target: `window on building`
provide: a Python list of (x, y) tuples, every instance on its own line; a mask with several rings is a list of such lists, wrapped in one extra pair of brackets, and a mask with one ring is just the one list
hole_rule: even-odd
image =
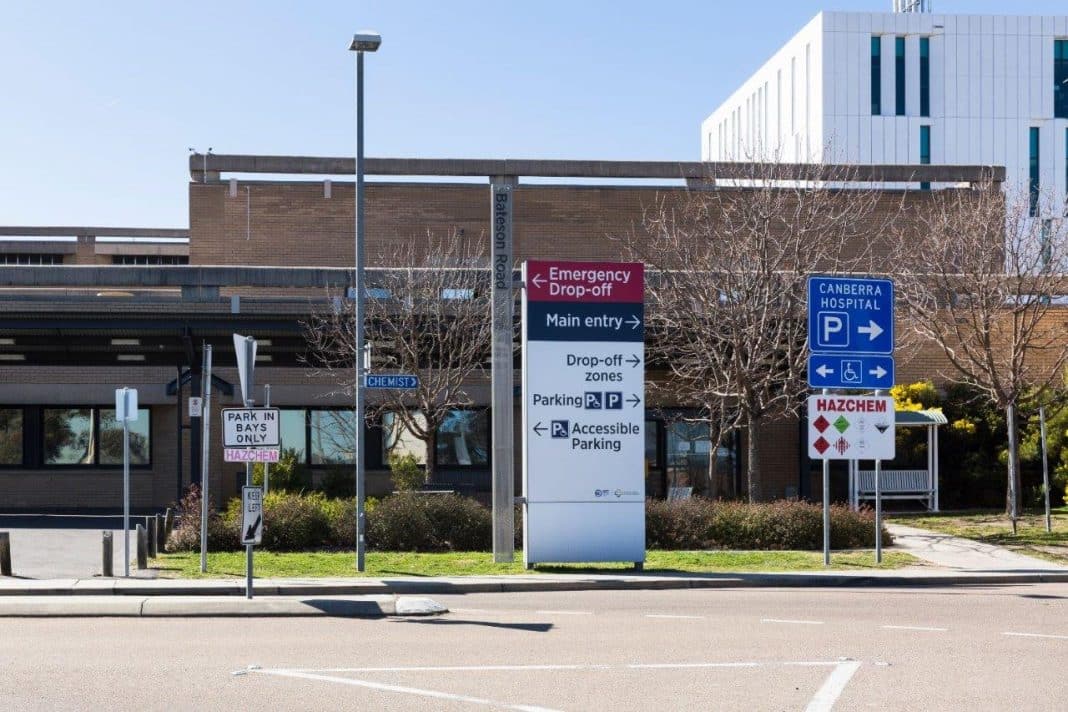
[(0, 254), (0, 265), (58, 265), (63, 264), (63, 255), (59, 254), (17, 253), (9, 253), (5, 254)]
[(488, 410), (453, 410), (438, 429), (436, 447), (436, 464), (440, 466), (469, 466), (484, 467), (489, 464), (491, 442)]
[(306, 462), (307, 426), (306, 411), (302, 409), (297, 410), (291, 409), (281, 409), (279, 423), (280, 449), (293, 451), (297, 461), (301, 463)]
[(895, 111), (896, 115), (903, 116), (906, 112), (906, 80), (905, 57), (905, 37), (895, 37)]
[(115, 265), (185, 265), (189, 264), (189, 257), (184, 255), (127, 255), (112, 255), (112, 263)]
[(797, 85), (796, 70), (796, 57), (791, 58), (790, 83), (790, 130), (791, 134), (796, 134), (796, 89)]
[(1068, 39), (1054, 40), (1054, 116), (1058, 118), (1068, 118)]
[(23, 464), (23, 410), (15, 408), (2, 408), (0, 412), (0, 465), (19, 466)]
[(1038, 127), (1029, 127), (1029, 213), (1030, 217), (1036, 217), (1038, 213), (1040, 190), (1040, 160), (1039, 156), (1040, 146), (1040, 136)]
[[(930, 132), (931, 126), (919, 126), (920, 133), (919, 140), (919, 151), (920, 163), (923, 165), (929, 165), (931, 162), (931, 151)], [(921, 190), (930, 190), (930, 182), (925, 181), (920, 184)]]
[(871, 36), (871, 112), (873, 116), (881, 115), (881, 37), (877, 36)]
[[(382, 419), (383, 436), (382, 441), (382, 462), (387, 463), (391, 455), (403, 456), (412, 455), (420, 465), (425, 465), (427, 461), (427, 449), (425, 441), (414, 436), (404, 425), (400, 416), (396, 413), (388, 412), (383, 414)], [(414, 412), (412, 416), (420, 427), (425, 427), (425, 419), (421, 412)]]
[[(116, 419), (115, 409), (99, 409), (98, 414), (99, 450), (98, 465), (123, 465), (123, 424)], [(148, 465), (150, 461), (150, 421), (147, 409), (139, 409), (137, 419), (128, 423), (130, 461), (131, 465)]]
[(350, 410), (309, 410), (308, 448), (312, 465), (354, 464), (355, 443), (354, 412)]
[[(43, 464), (47, 466), (64, 466), (121, 465), (123, 461), (123, 425), (116, 420), (114, 410), (88, 407), (42, 409)], [(151, 430), (150, 413), (149, 409), (139, 409), (137, 419), (129, 422), (130, 461), (132, 465), (149, 465), (151, 452), (150, 434)]]
[(926, 117), (930, 116), (930, 42), (928, 37), (921, 37), (919, 40), (919, 64), (920, 116)]

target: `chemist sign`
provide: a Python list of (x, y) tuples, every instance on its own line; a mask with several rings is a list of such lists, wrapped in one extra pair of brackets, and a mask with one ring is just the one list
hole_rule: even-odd
[(523, 333), (523, 470), (526, 505), (524, 555), (527, 563), (571, 561), (644, 561), (644, 273), (642, 264), (593, 262), (528, 261), (524, 266)]
[(808, 398), (808, 431), (807, 436), (809, 457), (813, 459), (860, 460), (893, 460), (895, 453), (895, 410), (893, 397), (844, 396), (832, 395), (813, 395)]
[(278, 462), (279, 438), (279, 408), (229, 408), (222, 411), (224, 446), (224, 460), (228, 462)]

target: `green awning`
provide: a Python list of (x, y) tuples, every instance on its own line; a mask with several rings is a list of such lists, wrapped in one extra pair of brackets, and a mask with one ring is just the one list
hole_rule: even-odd
[(909, 411), (899, 410), (895, 411), (895, 424), (901, 426), (911, 426), (942, 425), (948, 424), (948, 420), (941, 410), (935, 409), (925, 409), (927, 410)]

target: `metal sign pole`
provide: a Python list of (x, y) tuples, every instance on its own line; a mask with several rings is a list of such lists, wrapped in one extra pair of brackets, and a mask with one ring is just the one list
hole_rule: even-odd
[(209, 343), (203, 345), (204, 358), (204, 369), (202, 389), (202, 433), (201, 444), (202, 448), (201, 457), (202, 486), (201, 539), (200, 569), (203, 574), (207, 571), (208, 522), (210, 516), (209, 455), (210, 433), (210, 410), (212, 367), (212, 347)]
[(1047, 533), (1052, 531), (1050, 500), (1050, 490), (1048, 466), (1047, 451), (1047, 434), (1044, 407), (1040, 407), (1039, 411), (1040, 419), (1040, 433), (1042, 454), (1043, 474), (1044, 503), (1045, 511), (1045, 523)]
[[(249, 335), (245, 340), (245, 358), (247, 374), (247, 381), (245, 385), (244, 400), (244, 406), (247, 408), (252, 406), (252, 398), (254, 378), (255, 358), (255, 340)], [(246, 544), (246, 599), (253, 599), (253, 544)], [(246, 486), (252, 486), (252, 462), (246, 462)]]
[[(269, 462), (264, 462), (263, 494), (266, 496), (269, 488)], [(264, 385), (265, 399), (264, 407), (270, 407), (270, 385)]]
[(130, 525), (130, 467), (129, 444), (129, 421), (128, 417), (129, 399), (129, 388), (123, 387), (122, 394), (124, 407), (122, 415), (123, 427), (123, 480), (124, 502), (124, 575), (130, 577), (129, 531)]
[(497, 177), (491, 178), (492, 303), (491, 381), (492, 405), (492, 537), (494, 561), (498, 563), (512, 562), (514, 558), (514, 452), (513, 411), (514, 388), (513, 365), (513, 323), (514, 301), (513, 272), (513, 210), (515, 177)]
[[(830, 488), (829, 481), (830, 467), (828, 458), (822, 459), (822, 488), (823, 542), (823, 557), (825, 566), (830, 566), (831, 561), (830, 554)], [(823, 389), (822, 394), (826, 396), (830, 393), (829, 389)]]
[[(882, 559), (881, 523), (882, 521), (881, 484), (880, 480), (881, 468), (881, 460), (875, 459), (874, 464), (875, 508), (875, 541), (876, 563), (881, 565)], [(879, 390), (875, 390), (874, 395), (879, 396), (883, 393)]]

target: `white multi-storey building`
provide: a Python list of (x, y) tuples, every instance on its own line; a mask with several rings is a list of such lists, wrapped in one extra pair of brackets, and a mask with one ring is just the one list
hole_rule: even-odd
[(1005, 165), (1008, 189), (1033, 194), (1032, 214), (1064, 216), (1068, 179), (1068, 16), (1011, 16), (947, 15), (922, 12), (820, 12), (701, 124), (702, 159), (709, 161), (775, 160), (808, 163)]

